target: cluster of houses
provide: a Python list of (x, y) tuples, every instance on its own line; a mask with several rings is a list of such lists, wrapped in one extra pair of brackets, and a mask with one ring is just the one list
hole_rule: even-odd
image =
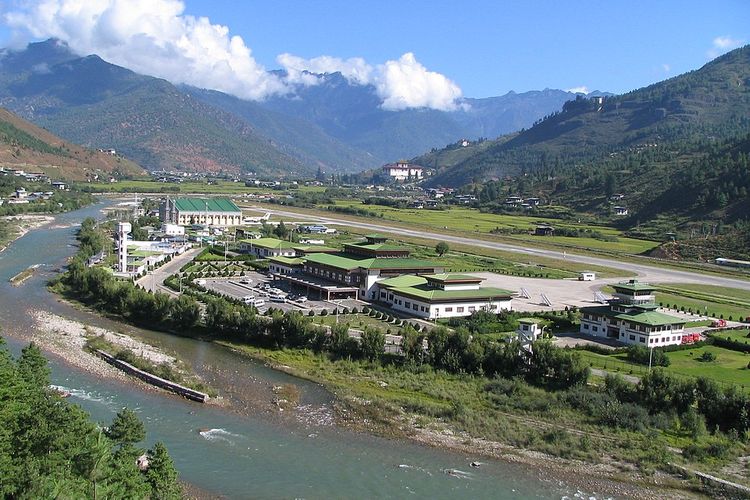
[(4, 203), (10, 204), (27, 204), (36, 201), (41, 201), (48, 200), (54, 195), (55, 191), (68, 190), (68, 184), (61, 181), (50, 182), (49, 176), (39, 172), (27, 172), (21, 169), (17, 169), (0, 167), (0, 176), (13, 176), (28, 182), (49, 183), (54, 191), (28, 191), (23, 187), (18, 187), (12, 195), (5, 200), (0, 197), (0, 206)]

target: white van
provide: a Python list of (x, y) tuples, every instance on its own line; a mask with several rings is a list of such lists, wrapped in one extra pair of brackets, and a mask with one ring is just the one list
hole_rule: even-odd
[(255, 298), (254, 298), (249, 301), (244, 302), (248, 305), (249, 305), (253, 306), (257, 308), (262, 306), (265, 305), (265, 301), (263, 299)]
[(249, 304), (256, 299), (255, 298), (255, 297), (251, 295), (247, 295), (249, 296), (244, 296), (242, 299), (244, 303)]
[(279, 302), (281, 303), (286, 302), (285, 296), (278, 294), (274, 295), (271, 295), (270, 298), (271, 302)]

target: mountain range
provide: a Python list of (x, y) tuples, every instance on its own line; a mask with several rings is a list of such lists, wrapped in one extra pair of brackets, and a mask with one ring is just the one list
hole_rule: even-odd
[(105, 61), (95, 55), (77, 56), (62, 42), (52, 39), (15, 51), (5, 49), (0, 55), (0, 105), (72, 142), (93, 148), (113, 148), (150, 170), (182, 170), (283, 176), (311, 173), (320, 168), (327, 172), (354, 172), (377, 166), (385, 162), (405, 158), (464, 138), (493, 137), (526, 127), (560, 108), (576, 94), (560, 90), (544, 90), (480, 99), (465, 99), (454, 112), (420, 109), (389, 111), (382, 108), (374, 87), (351, 84), (339, 73), (317, 75), (318, 85), (300, 86), (293, 95), (279, 96), (260, 102), (247, 101), (219, 92), (174, 85), (164, 80), (138, 74)]
[(143, 169), (133, 162), (116, 154), (88, 149), (68, 142), (0, 107), (0, 162), (2, 166), (31, 172), (41, 172), (53, 179), (82, 180), (106, 179), (110, 177), (126, 177), (145, 174)]
[(431, 185), (465, 186), (476, 191), (486, 203), (503, 203), (507, 194), (534, 195), (581, 212), (603, 213), (611, 209), (613, 195), (617, 195), (617, 204), (628, 206), (629, 215), (618, 219), (622, 225), (631, 227), (667, 216), (667, 229), (682, 220), (708, 220), (730, 222), (745, 219), (750, 215), (748, 157), (750, 138), (750, 46), (744, 46), (715, 59), (699, 69), (622, 95), (592, 98), (581, 96), (564, 104), (562, 109), (523, 131), (460, 148), (455, 145), (412, 159), (417, 163), (434, 168), (438, 173), (429, 180)]

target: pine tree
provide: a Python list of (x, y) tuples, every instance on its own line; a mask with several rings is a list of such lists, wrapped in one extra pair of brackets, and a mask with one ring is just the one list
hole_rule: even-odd
[(113, 420), (112, 424), (107, 428), (105, 432), (108, 437), (117, 444), (122, 445), (132, 445), (145, 439), (145, 427), (134, 411), (128, 408), (123, 408), (116, 416)]
[(150, 484), (152, 489), (152, 497), (158, 499), (174, 499), (181, 498), (181, 492), (177, 481), (178, 473), (170, 456), (169, 455), (165, 446), (162, 442), (157, 442), (152, 449), (148, 451), (149, 463), (149, 467), (146, 474), (147, 480)]

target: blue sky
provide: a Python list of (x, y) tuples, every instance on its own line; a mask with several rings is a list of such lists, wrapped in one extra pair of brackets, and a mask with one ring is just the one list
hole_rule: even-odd
[[(408, 106), (410, 102), (427, 102), (428, 106), (439, 107), (457, 96), (482, 97), (535, 89), (584, 87), (621, 93), (703, 66), (713, 56), (750, 41), (750, 0), (690, 1), (480, 1), (460, 2), (415, 0), (345, 1), (269, 1), (185, 0), (183, 11), (176, 0), (130, 0), (131, 10), (161, 8), (161, 15), (183, 19), (187, 16), (207, 17), (213, 25), (227, 26), (229, 36), (239, 35), (251, 53), (252, 67), (243, 68), (238, 83), (225, 83), (233, 77), (212, 65), (213, 71), (223, 75), (220, 82), (194, 69), (198, 86), (214, 87), (250, 98), (262, 98), (286, 85), (258, 77), (253, 68), (268, 70), (280, 67), (279, 54), (292, 54), (299, 68), (320, 68), (308, 60), (321, 56), (362, 61), (325, 62), (326, 68), (357, 63), (369, 73), (360, 80), (377, 84), (385, 103), (393, 96), (393, 107)], [(114, 62), (173, 80), (192, 78), (166, 66), (125, 54), (133, 51), (133, 32), (142, 23), (118, 24), (120, 20), (110, 20), (105, 29), (88, 26), (83, 18), (42, 19), (29, 8), (19, 8), (12, 2), (3, 8), (5, 24), (0, 32), (0, 42), (7, 45), (13, 41), (9, 24), (13, 25), (16, 41), (62, 34), (79, 51), (95, 50)], [(110, 39), (116, 36), (132, 45), (117, 51)], [(9, 20), (8, 13), (26, 12), (26, 18)], [(404, 80), (415, 80), (416, 90), (403, 89)], [(106, 37), (80, 33), (89, 29), (97, 33), (109, 30)], [(413, 59), (401, 59), (405, 53), (413, 53)], [(76, 31), (75, 22), (82, 24), (81, 32)], [(125, 17), (121, 9), (114, 19)], [(159, 28), (168, 36), (171, 29)]]

